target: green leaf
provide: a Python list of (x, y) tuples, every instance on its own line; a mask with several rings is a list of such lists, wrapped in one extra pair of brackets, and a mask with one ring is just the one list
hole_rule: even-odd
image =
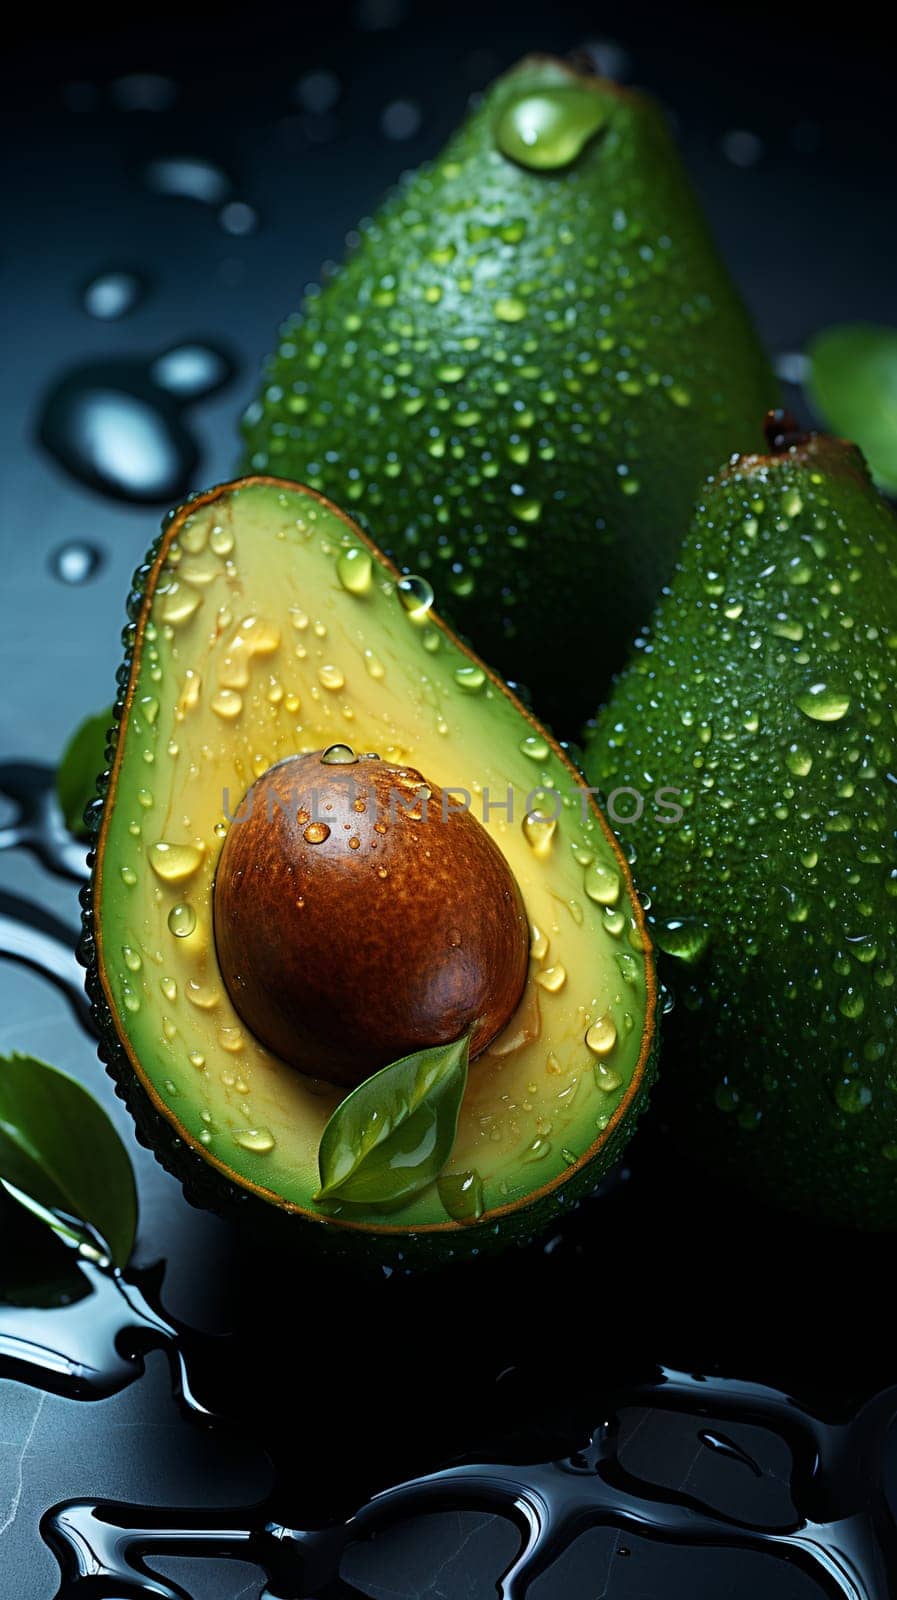
[(0, 1182), (0, 1302), (21, 1307), (52, 1309), (72, 1304), (86, 1297), (91, 1291), (90, 1282), (81, 1269), (80, 1260), (71, 1247), (81, 1242), (77, 1236), (67, 1238), (63, 1232), (50, 1229), (31, 1212), (18, 1203)]
[(897, 328), (858, 323), (836, 326), (816, 336), (808, 351), (810, 366), (808, 386), (812, 401), (829, 428), (859, 445), (866, 457), (874, 480), (886, 491), (897, 494)]
[(127, 1153), (107, 1114), (78, 1082), (31, 1056), (0, 1057), (0, 1181), (13, 1198), (21, 1198), (38, 1217), (43, 1210), (87, 1224), (100, 1235), (117, 1265), (124, 1266), (130, 1257), (136, 1232), (137, 1202), (133, 1173)]
[(73, 835), (80, 838), (87, 836), (82, 814), (87, 804), (95, 796), (97, 777), (106, 767), (105, 754), (108, 733), (113, 721), (112, 707), (87, 718), (78, 726), (65, 747), (57, 770), (56, 791), (66, 826)]
[(315, 1199), (376, 1208), (404, 1203), (437, 1178), (450, 1157), (456, 1135), (459, 1112), (467, 1080), (469, 1038), (418, 1052), (387, 1066), (358, 1086), (335, 1110), (323, 1133), (319, 1150), (320, 1189)]

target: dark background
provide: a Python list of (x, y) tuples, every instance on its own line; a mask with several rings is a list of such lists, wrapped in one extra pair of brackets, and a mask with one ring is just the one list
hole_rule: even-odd
[[(543, 3), (268, 5), (208, 14), (167, 5), (18, 16), (7, 40), (1, 116), (8, 169), (0, 297), (4, 313), (0, 569), (0, 756), (52, 764), (74, 723), (110, 700), (127, 582), (164, 509), (112, 500), (74, 481), (35, 439), (47, 392), (80, 362), (150, 357), (189, 338), (225, 348), (235, 365), (232, 381), (185, 416), (200, 453), (192, 488), (231, 475), (237, 459), (236, 423), (277, 325), (398, 173), (435, 152), (460, 117), (467, 97), (523, 52), (599, 42), (608, 66), (657, 93), (669, 108), (721, 244), (772, 350), (791, 374), (807, 336), (837, 319), (895, 320), (893, 64), (859, 12), (823, 22), (787, 8), (690, 8)], [(193, 1213), (135, 1140), (65, 999), (33, 971), (0, 959), (0, 1051), (29, 1050), (82, 1077), (113, 1112), (135, 1158), (141, 1191), (140, 1263), (167, 1258), (165, 1304), (183, 1318), (208, 1329), (268, 1322), (272, 1341), (246, 1339), (233, 1381), (257, 1400), (258, 1430), (223, 1439), (180, 1420), (162, 1356), (150, 1357), (145, 1379), (113, 1400), (83, 1405), (0, 1379), (0, 1594), (50, 1600), (57, 1572), (36, 1525), (48, 1505), (75, 1494), (215, 1507), (266, 1492), (268, 1432), (285, 1395), (296, 1417), (296, 1522), (310, 1505), (437, 1464), (460, 1374), (471, 1373), (471, 1396), (511, 1365), (520, 1373), (518, 1426), (535, 1428), (546, 1410), (594, 1425), (612, 1383), (641, 1360), (764, 1378), (835, 1405), (892, 1375), (892, 1248), (766, 1214), (685, 1170), (657, 1131), (638, 1137), (628, 1179), (537, 1250), (487, 1272), (459, 1273), (431, 1284), (327, 1284), (301, 1262), (256, 1257), (213, 1218)], [(810, 1580), (760, 1556), (661, 1547), (603, 1530), (585, 1536), (533, 1592), (537, 1600), (741, 1600), (763, 1589), (771, 1600), (802, 1600), (819, 1592)], [(483, 1515), (453, 1514), (422, 1519), (350, 1557), (353, 1581), (378, 1600), (486, 1598), (515, 1544), (509, 1528)], [(785, 1470), (778, 1442), (752, 1439), (762, 1483), (696, 1444), (695, 1427), (646, 1411), (636, 1422), (645, 1474), (750, 1507)], [(231, 198), (258, 214), (252, 233), (228, 234), (214, 206), (150, 191), (146, 163), (175, 154), (208, 157), (228, 174)], [(75, 888), (17, 850), (0, 855), (0, 888), (76, 924)], [(210, 1562), (170, 1563), (194, 1600), (237, 1600), (259, 1592), (254, 1568)], [(138, 305), (118, 322), (92, 319), (82, 307), (84, 285), (110, 267), (138, 272), (146, 285)], [(91, 584), (67, 588), (47, 568), (51, 552), (72, 539), (94, 542), (104, 559)], [(482, 1420), (473, 1401), (452, 1418), (455, 1449), (479, 1448)], [(405, 1386), (371, 1357), (389, 1339), (414, 1352)], [(339, 93), (325, 110), (308, 110), (308, 73), (334, 72)], [(411, 102), (409, 137), (395, 138), (396, 102)], [(157, 74), (165, 84), (134, 86), (133, 74)]]

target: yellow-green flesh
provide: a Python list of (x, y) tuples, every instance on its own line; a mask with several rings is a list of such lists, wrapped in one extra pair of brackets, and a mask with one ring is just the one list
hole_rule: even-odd
[[(469, 790), (474, 813), (500, 845), (518, 882), (533, 930), (530, 976), (519, 1013), (489, 1052), (472, 1064), (450, 1171), (478, 1171), (488, 1213), (562, 1180), (572, 1165), (601, 1145), (638, 1066), (647, 1012), (647, 959), (622, 865), (573, 772), (514, 701), (428, 613), (409, 612), (391, 574), (370, 553), (344, 560), (360, 539), (334, 510), (297, 490), (250, 482), (200, 507), (184, 521), (149, 594), (121, 734), (115, 792), (103, 836), (98, 915), (104, 983), (136, 1069), (176, 1128), (239, 1182), (314, 1214), (319, 1137), (341, 1094), (333, 1085), (303, 1077), (266, 1050), (240, 1021), (219, 975), (212, 929), (213, 880), (222, 841), (248, 787), (276, 761), (339, 742), (418, 769), (430, 783)], [(412, 1227), (449, 1221), (434, 1184), (383, 1223)], [(527, 822), (527, 812), (557, 809), (535, 791), (557, 789), (561, 813), (555, 825)]]

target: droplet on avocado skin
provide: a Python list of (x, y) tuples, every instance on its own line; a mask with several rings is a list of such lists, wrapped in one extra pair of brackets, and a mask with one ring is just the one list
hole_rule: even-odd
[(660, 920), (652, 930), (657, 947), (668, 955), (687, 964), (696, 964), (708, 950), (711, 940), (711, 933), (706, 924), (695, 918), (687, 917), (678, 917)]
[(495, 130), (496, 143), (502, 154), (519, 165), (535, 171), (553, 171), (569, 166), (608, 121), (609, 109), (603, 98), (592, 89), (577, 85), (546, 88), (521, 95), (504, 108), (498, 119)]
[(844, 691), (820, 682), (811, 685), (797, 696), (795, 703), (800, 711), (812, 720), (822, 722), (833, 722), (842, 719), (850, 708), (850, 696)]

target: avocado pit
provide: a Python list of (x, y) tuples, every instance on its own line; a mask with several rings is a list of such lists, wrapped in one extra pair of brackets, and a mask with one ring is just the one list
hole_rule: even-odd
[(523, 993), (529, 958), (529, 928), (520, 890), (499, 847), (476, 818), (413, 768), (394, 766), (341, 745), (285, 760), (264, 773), (246, 793), (222, 848), (214, 886), (214, 928), (220, 969), (233, 1005), (254, 1035), (296, 1070), (351, 1087), (403, 1055), (470, 1035), (470, 1058), (482, 1053), (510, 1021)]

